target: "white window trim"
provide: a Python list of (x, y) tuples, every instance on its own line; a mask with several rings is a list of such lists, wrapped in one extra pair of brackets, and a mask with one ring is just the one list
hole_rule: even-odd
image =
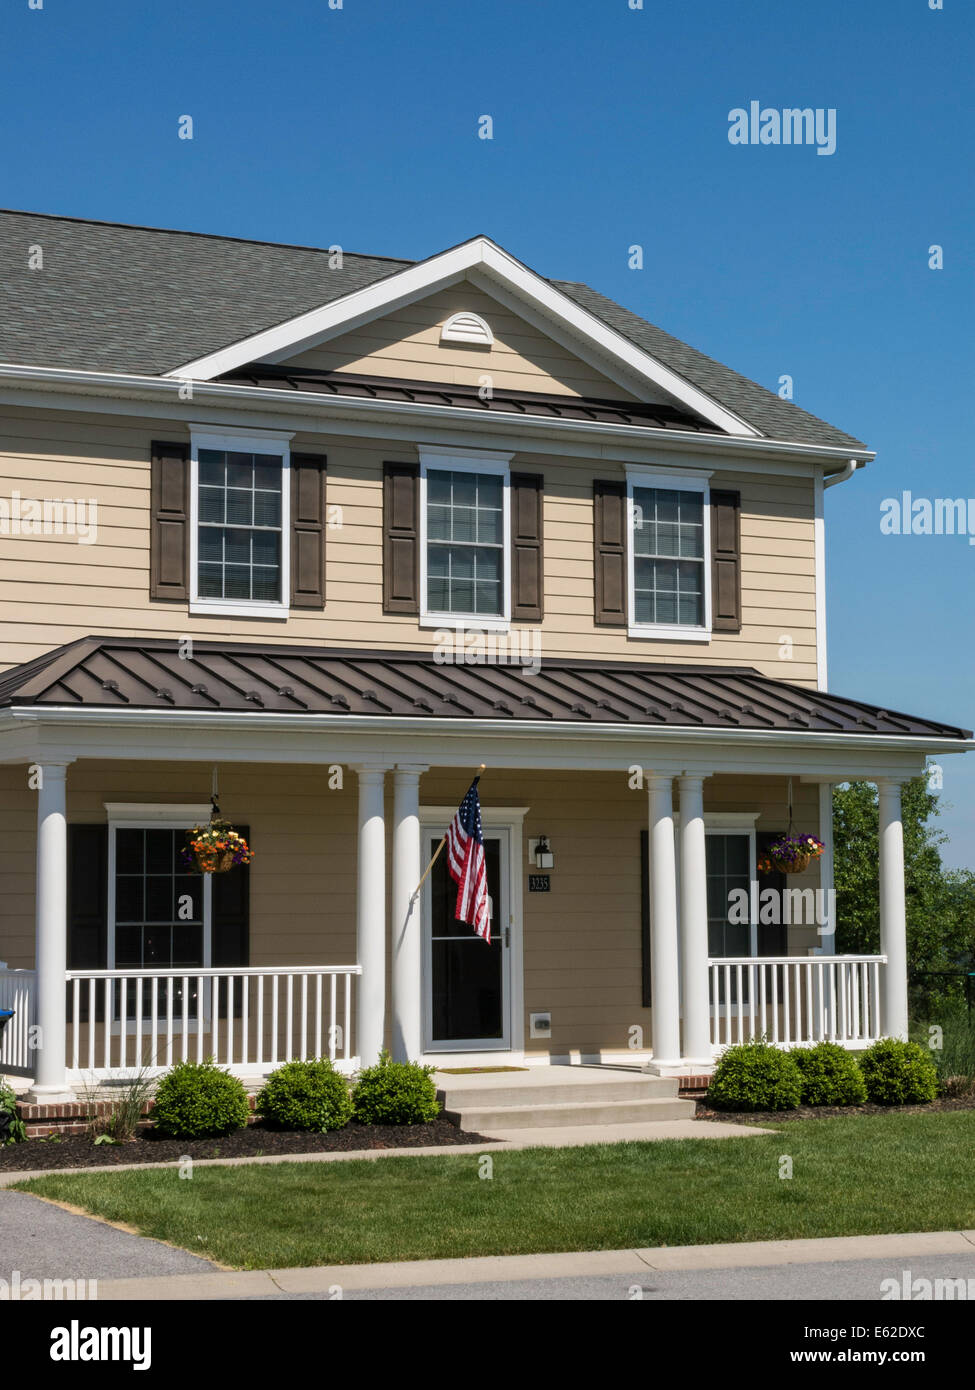
[[(121, 828), (168, 829), (187, 830), (210, 819), (211, 806), (199, 804), (104, 803), (108, 818), (108, 891), (106, 937), (106, 968), (113, 971), (116, 967), (116, 831)], [(203, 965), (199, 968), (209, 968), (212, 957), (212, 877), (207, 874), (203, 876)], [(210, 1012), (210, 985), (207, 981), (197, 1019), (187, 1019), (187, 1032), (194, 1033), (209, 1026)], [(138, 1031), (136, 1018), (126, 1018), (126, 1033), (132, 1034)], [(183, 1031), (182, 1017), (173, 1014), (173, 1033)], [(112, 1033), (117, 1035), (121, 1030), (121, 1021), (114, 1018), (111, 1022)], [(194, 968), (188, 966), (186, 974), (191, 977)]]
[(710, 642), (712, 614), (710, 512), (710, 471), (683, 471), (679, 474), (670, 474), (635, 468), (627, 468), (627, 510), (626, 525), (628, 614), (635, 615), (635, 549), (633, 535), (633, 520), (635, 513), (634, 488), (654, 488), (703, 493), (704, 587), (704, 624), (699, 626), (675, 624), (639, 623), (632, 619), (628, 624), (628, 636), (635, 639), (698, 642)]
[[(419, 545), (420, 549), (420, 627), (505, 632), (509, 630), (511, 618), (510, 461), (514, 454), (421, 446), (420, 451)], [(502, 553), (502, 615), (445, 613), (430, 609), (427, 604), (427, 474), (430, 469), (437, 471), (452, 471), (495, 474), (503, 478)]]
[[(201, 427), (191, 425), (190, 482), (190, 591), (189, 610), (191, 614), (269, 619), (287, 619), (290, 611), (290, 531), (291, 525), (290, 444), (293, 434), (280, 432), (216, 433)], [(199, 470), (198, 453), (201, 448), (228, 451), (279, 454), (282, 460), (281, 556), (281, 596), (279, 601), (235, 600), (201, 597), (198, 588), (198, 490)]]

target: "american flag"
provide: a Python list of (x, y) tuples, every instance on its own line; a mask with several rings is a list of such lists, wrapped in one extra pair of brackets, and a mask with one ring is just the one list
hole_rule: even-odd
[(455, 918), (474, 926), (475, 934), (490, 944), (490, 913), (480, 805), (477, 789), (479, 778), (475, 778), (446, 833), (447, 862), (450, 875), (458, 885)]

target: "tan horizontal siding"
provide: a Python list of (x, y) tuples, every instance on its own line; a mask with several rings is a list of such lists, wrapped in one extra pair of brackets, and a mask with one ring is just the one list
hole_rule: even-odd
[[(341, 508), (341, 527), (327, 531), (326, 610), (295, 610), (286, 621), (256, 625), (246, 619), (189, 615), (185, 603), (149, 603), (149, 444), (154, 437), (183, 437), (181, 428), (120, 417), (98, 418), (10, 409), (0, 421), (0, 496), (95, 498), (97, 502), (98, 542), (84, 546), (71, 536), (7, 536), (0, 538), (0, 665), (8, 666), (88, 634), (214, 638), (429, 650), (436, 636), (409, 617), (382, 614), (382, 461), (415, 458), (415, 448), (354, 438), (295, 437), (294, 447), (328, 451), (328, 505)], [(542, 656), (751, 664), (773, 676), (783, 676), (779, 637), (787, 633), (795, 644), (788, 679), (815, 683), (815, 555), (812, 480), (747, 473), (721, 474), (721, 484), (740, 489), (742, 500), (742, 580), (744, 620), (741, 634), (715, 634), (709, 643), (677, 643), (635, 639), (593, 624), (592, 490), (594, 478), (622, 477), (621, 465), (519, 453), (512, 466), (544, 474), (545, 617), (541, 626)]]
[[(293, 357), (292, 365), (319, 369), (472, 386), (477, 386), (485, 375), (491, 378), (495, 388), (629, 400), (635, 397), (603, 374), (499, 304), (485, 292), (464, 281)], [(440, 330), (448, 318), (460, 311), (476, 312), (489, 324), (495, 340), (489, 348), (459, 343), (440, 343)]]

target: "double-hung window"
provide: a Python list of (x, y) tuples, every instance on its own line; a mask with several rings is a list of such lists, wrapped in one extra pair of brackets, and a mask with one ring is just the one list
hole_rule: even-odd
[(425, 449), (421, 451), (420, 541), (421, 545), (421, 622), (495, 629), (506, 626), (510, 616), (509, 476), (507, 455), (461, 455)]
[(710, 550), (709, 495), (706, 477), (670, 478), (632, 472), (628, 476), (629, 551), (628, 562), (630, 636), (706, 641), (710, 634)]
[[(151, 976), (155, 971), (185, 969), (186, 976), (157, 982), (155, 1004), (158, 1011), (169, 1013), (171, 991), (173, 1012), (177, 1018), (183, 1017), (185, 987), (185, 1016), (195, 1024), (205, 1000), (198, 999), (198, 982), (193, 967), (209, 967), (211, 946), (211, 886), (207, 876), (193, 873), (182, 860), (187, 828), (206, 819), (207, 807), (165, 807), (109, 805), (109, 853), (108, 968), (123, 970), (140, 970)], [(151, 1014), (153, 999), (149, 985), (139, 990), (135, 979), (116, 983), (113, 1007), (116, 1021), (123, 1016), (131, 1023), (138, 1015), (140, 996), (143, 1018)]]
[(220, 612), (232, 616), (287, 616), (289, 592), (289, 538), (290, 466), (287, 436), (222, 436), (193, 432), (191, 461), (191, 612)]

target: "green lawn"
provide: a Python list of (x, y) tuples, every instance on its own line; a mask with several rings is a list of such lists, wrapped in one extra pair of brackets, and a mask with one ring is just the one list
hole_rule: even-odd
[[(975, 1182), (972, 1175), (975, 1111), (792, 1121), (773, 1135), (737, 1139), (664, 1141), (493, 1153), (493, 1178), (480, 1178), (477, 1155), (196, 1168), (192, 1180), (180, 1179), (176, 1169), (47, 1176), (22, 1183), (20, 1189), (79, 1206), (230, 1266), (257, 1268), (587, 1249), (601, 1249), (945, 1229), (975, 1228)], [(780, 1178), (780, 1155), (793, 1159), (793, 1178)]]

